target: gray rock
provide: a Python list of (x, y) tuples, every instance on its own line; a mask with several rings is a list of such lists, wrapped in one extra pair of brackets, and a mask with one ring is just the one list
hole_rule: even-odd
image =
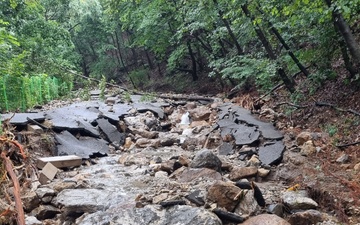
[(121, 203), (127, 200), (123, 194), (124, 193), (117, 193), (113, 191), (108, 190), (92, 189), (66, 189), (61, 191), (53, 201), (53, 204), (57, 206), (62, 208), (63, 213), (64, 217), (74, 213), (93, 213), (97, 211), (103, 211), (107, 209), (111, 205), (117, 203)]
[(177, 178), (179, 182), (190, 182), (196, 180), (205, 179), (208, 181), (222, 180), (222, 177), (220, 173), (214, 170), (206, 168), (184, 168), (183, 170), (181, 169), (177, 170), (171, 175)]
[(347, 154), (342, 154), (338, 159), (337, 157), (336, 162), (339, 163), (345, 163), (349, 161), (349, 155)]
[(280, 163), (282, 159), (283, 155), (284, 150), (285, 152), (285, 147), (283, 143), (280, 141), (278, 141), (273, 144), (264, 146), (259, 148), (259, 158), (263, 165), (276, 165)]
[(232, 181), (236, 181), (241, 179), (244, 178), (254, 176), (256, 175), (258, 170), (257, 167), (234, 167), (231, 171), (229, 177)]
[(40, 205), (39, 207), (33, 210), (32, 210), (30, 214), (40, 220), (49, 219), (54, 218), (56, 215), (61, 213), (60, 209), (57, 208), (51, 205)]
[(102, 225), (111, 224), (134, 225), (144, 224), (145, 225), (167, 225), (171, 224), (192, 225), (222, 225), (221, 220), (214, 214), (206, 210), (201, 208), (188, 206), (184, 205), (180, 205), (164, 209), (149, 205), (142, 208), (131, 208), (119, 207), (108, 212), (98, 212), (88, 215), (87, 215), (82, 218), (77, 220), (76, 224), (81, 225), (91, 225), (95, 224)]
[(125, 134), (119, 132), (116, 128), (116, 127), (111, 124), (108, 120), (104, 119), (97, 119), (98, 126), (105, 135), (108, 142), (109, 141), (111, 143), (116, 142), (120, 144), (118, 145), (123, 145), (125, 141)]
[(207, 149), (204, 149), (197, 152), (194, 159), (193, 160), (190, 165), (190, 167), (195, 168), (207, 168), (219, 171), (221, 170), (221, 161), (217, 156), (213, 154), (213, 152)]
[(272, 214), (263, 214), (253, 217), (250, 218), (241, 224), (242, 225), (291, 225), (287, 221), (276, 215)]
[(25, 224), (28, 225), (41, 225), (44, 224), (40, 221), (34, 216), (29, 216), (25, 215)]
[(291, 209), (294, 210), (300, 210), (313, 209), (319, 206), (318, 205), (312, 198), (307, 197), (307, 192), (305, 191), (299, 190), (301, 191), (286, 191), (282, 193), (282, 196), (281, 196), (284, 203), (285, 204)]
[(291, 214), (289, 218), (288, 217), (288, 222), (292, 225), (311, 225), (316, 224), (323, 221), (323, 219), (322, 215), (319, 211), (310, 209), (312, 210), (307, 210), (303, 212), (298, 212)]
[(254, 193), (253, 190), (244, 190), (244, 195), (242, 198), (242, 199), (235, 209), (235, 213), (240, 215), (247, 216), (253, 215), (261, 209), (259, 205), (254, 197)]
[(281, 204), (277, 203), (279, 204), (272, 204), (268, 206), (267, 211), (272, 214), (274, 214), (280, 217), (283, 217), (284, 211), (284, 206), (285, 205)]
[(40, 202), (40, 200), (35, 191), (31, 191), (27, 193), (23, 196), (21, 198), (25, 212), (29, 212), (39, 206)]
[(39, 198), (43, 203), (47, 203), (51, 202), (51, 201), (53, 197), (56, 194), (54, 190), (50, 188), (45, 187), (41, 187), (41, 188), (36, 189), (36, 193)]

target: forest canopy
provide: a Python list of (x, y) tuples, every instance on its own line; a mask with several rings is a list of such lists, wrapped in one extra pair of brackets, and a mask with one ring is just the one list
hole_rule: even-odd
[[(346, 73), (346, 80), (359, 86), (360, 53), (359, 41), (360, 19), (360, 0), (294, 0), (290, 1), (268, 0), (241, 1), (237, 0), (92, 0), (2, 0), (0, 4), (0, 84), (1, 111), (16, 108), (24, 109), (67, 93), (71, 90), (74, 84), (80, 85), (85, 82), (79, 75), (121, 83), (129, 83), (135, 88), (142, 88), (148, 83), (159, 81), (165, 82), (173, 77), (180, 76), (195, 82), (204, 77), (210, 77), (217, 85), (244, 88), (255, 87), (261, 90), (267, 90), (281, 81), (290, 93), (296, 92), (298, 88), (293, 75), (299, 72), (306, 78), (306, 84), (318, 89), (324, 80), (335, 79), (338, 75), (332, 65), (337, 60)], [(18, 99), (16, 104), (2, 104), (10, 99)]]

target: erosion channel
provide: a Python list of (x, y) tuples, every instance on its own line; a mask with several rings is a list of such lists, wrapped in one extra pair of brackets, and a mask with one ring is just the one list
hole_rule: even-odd
[[(86, 102), (76, 102), (30, 113), (3, 114), (0, 118), (16, 127), (16, 136), (18, 141), (25, 146), (33, 167), (26, 173), (27, 177), (21, 184), (21, 195), (27, 225), (48, 224), (109, 225), (107, 224), (140, 225), (151, 224), (164, 225), (279, 224), (338, 224), (334, 212), (326, 212), (311, 194), (312, 186), (304, 186), (288, 180), (301, 174), (301, 168), (289, 166), (290, 161), (295, 162), (298, 156), (307, 154), (306, 148), (293, 152), (294, 146), (302, 146), (316, 134), (291, 137), (276, 130), (274, 126), (238, 105), (215, 98), (200, 98), (196, 100), (161, 98), (150, 101), (141, 96), (131, 96), (131, 102), (126, 102), (117, 95), (107, 98), (105, 102), (96, 99)], [(0, 200), (0, 211), (14, 209), (14, 205), (5, 200)], [(12, 196), (11, 188), (6, 192)], [(50, 162), (54, 158), (60, 162)], [(96, 91), (92, 96), (96, 98)]]

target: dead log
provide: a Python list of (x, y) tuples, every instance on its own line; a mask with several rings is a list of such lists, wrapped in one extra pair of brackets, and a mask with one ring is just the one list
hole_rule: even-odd
[(360, 141), (355, 142), (346, 144), (341, 144), (335, 146), (339, 148), (349, 147), (347, 146), (352, 146), (360, 144)]

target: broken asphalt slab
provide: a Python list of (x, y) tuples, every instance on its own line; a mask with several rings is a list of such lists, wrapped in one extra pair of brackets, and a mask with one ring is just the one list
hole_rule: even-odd
[(108, 120), (104, 119), (97, 119), (98, 127), (99, 127), (106, 137), (107, 141), (111, 142), (109, 143), (113, 143), (115, 142), (122, 146), (124, 144), (125, 140), (125, 135), (124, 133), (120, 133), (115, 126), (112, 125)]
[(58, 143), (57, 148), (57, 152), (59, 156), (64, 155), (76, 155), (83, 158), (87, 158), (95, 156), (106, 156), (109, 152), (108, 143), (102, 139), (98, 139), (90, 137), (85, 137), (78, 139), (71, 134), (71, 133), (67, 131), (63, 131), (62, 133), (55, 135), (55, 138)]
[(24, 126), (28, 124), (28, 119), (26, 118), (29, 118), (38, 122), (43, 122), (45, 119), (44, 113), (43, 112), (40, 112), (36, 113), (21, 113), (9, 114), (11, 113), (5, 114), (0, 114), (0, 121), (3, 121), (7, 119), (11, 118), (9, 122), (10, 122), (10, 124), (17, 126)]
[(283, 143), (280, 141), (276, 141), (278, 142), (268, 144), (263, 147), (260, 147), (259, 150), (258, 155), (259, 153), (259, 159), (263, 165), (276, 165), (280, 163), (282, 159), (283, 155), (284, 150), (285, 152), (285, 147)]

